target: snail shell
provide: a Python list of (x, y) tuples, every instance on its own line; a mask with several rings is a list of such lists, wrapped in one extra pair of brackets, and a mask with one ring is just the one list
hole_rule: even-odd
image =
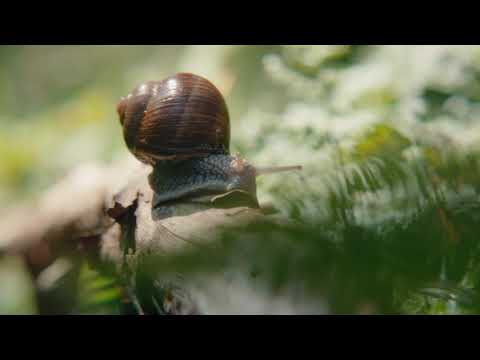
[(154, 164), (160, 160), (179, 159), (216, 154), (229, 154), (230, 132), (229, 116), (225, 100), (219, 91), (211, 82), (204, 78), (190, 73), (179, 73), (160, 81), (148, 81), (138, 86), (126, 97), (121, 100), (117, 106), (117, 110), (122, 127), (125, 141), (130, 151), (140, 160), (146, 163)]

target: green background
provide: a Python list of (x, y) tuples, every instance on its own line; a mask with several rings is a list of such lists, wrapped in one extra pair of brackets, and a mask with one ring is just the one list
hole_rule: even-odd
[[(0, 213), (20, 202), (33, 199), (62, 177), (76, 164), (91, 161), (107, 164), (130, 155), (124, 145), (116, 112), (116, 103), (135, 86), (146, 80), (159, 80), (176, 72), (192, 72), (210, 79), (224, 94), (230, 111), (232, 131), (232, 152), (239, 152), (256, 165), (304, 165), (302, 173), (259, 178), (259, 201), (273, 203), (280, 212), (303, 224), (299, 229), (285, 231), (285, 236), (299, 239), (297, 244), (255, 252), (272, 274), (268, 285), (283, 286), (292, 282), (306, 281), (314, 299), (319, 289), (315, 280), (330, 272), (318, 244), (333, 243), (342, 249), (329, 258), (346, 265), (336, 283), (323, 292), (331, 292), (335, 311), (353, 312), (368, 299), (379, 302), (379, 312), (422, 313), (476, 313), (477, 253), (477, 208), (479, 184), (478, 157), (480, 130), (480, 46), (305, 46), (0, 46)], [(17, 295), (0, 295), (0, 312), (32, 312), (36, 308), (33, 300), (16, 308), (12, 305), (30, 297), (28, 278), (3, 275), (12, 269), (22, 275), (22, 265), (15, 260), (7, 259), (0, 263), (0, 275), (17, 285)], [(426, 282), (446, 281), (456, 288), (439, 299), (411, 293), (420, 286), (417, 280)], [(285, 251), (290, 246), (301, 256), (310, 251), (319, 258), (302, 258), (301, 265), (285, 271)], [(470, 291), (466, 307), (451, 299), (466, 289)], [(192, 269), (203, 270), (205, 264), (193, 262)]]

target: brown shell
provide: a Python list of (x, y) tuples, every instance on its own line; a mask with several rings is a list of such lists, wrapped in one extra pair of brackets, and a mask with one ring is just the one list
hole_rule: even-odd
[(229, 116), (225, 101), (218, 89), (209, 81), (197, 75), (186, 73), (179, 73), (160, 81), (149, 81), (138, 86), (126, 97), (121, 100), (117, 106), (120, 121), (123, 127), (124, 138), (129, 149), (139, 160), (152, 164), (160, 160), (206, 155), (214, 153), (229, 154), (230, 129)]

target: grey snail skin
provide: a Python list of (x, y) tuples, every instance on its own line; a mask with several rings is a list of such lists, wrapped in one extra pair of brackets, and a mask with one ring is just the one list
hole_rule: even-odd
[(179, 73), (160, 81), (148, 81), (138, 86), (118, 103), (117, 108), (125, 142), (131, 153), (142, 162), (153, 166), (153, 170), (148, 180), (155, 194), (154, 206), (179, 199), (237, 191), (245, 192), (253, 197), (254, 203), (258, 206), (256, 195), (256, 176), (282, 171), (302, 169), (298, 166), (256, 168), (238, 155), (230, 155), (230, 121), (227, 107), (224, 98), (217, 88), (205, 78), (189, 73)]

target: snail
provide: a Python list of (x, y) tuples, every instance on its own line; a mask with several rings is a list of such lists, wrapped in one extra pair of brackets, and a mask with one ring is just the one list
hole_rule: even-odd
[(299, 169), (300, 166), (257, 168), (238, 155), (230, 155), (230, 120), (226, 103), (220, 91), (207, 79), (190, 73), (178, 73), (160, 81), (148, 81), (138, 86), (118, 103), (117, 110), (125, 142), (131, 153), (142, 162), (154, 166), (149, 178), (151, 186), (155, 193), (154, 206), (181, 198), (220, 194), (238, 191), (247, 194), (254, 200), (254, 204), (258, 206), (256, 195), (256, 176), (269, 173)]

